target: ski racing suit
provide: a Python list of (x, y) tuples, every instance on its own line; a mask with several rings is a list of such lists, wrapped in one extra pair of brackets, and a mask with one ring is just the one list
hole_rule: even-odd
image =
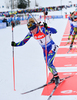
[(74, 29), (73, 22), (70, 17), (69, 15), (68, 19), (70, 23), (70, 32), (69, 36), (71, 36), (73, 33)]
[[(38, 26), (37, 33), (34, 35), (29, 31), (25, 38), (21, 41), (17, 43), (16, 42), (16, 46), (21, 46), (25, 44), (31, 37), (35, 37), (33, 38), (36, 39), (39, 43), (41, 46), (43, 50), (44, 56), (45, 62), (46, 60), (46, 55), (45, 48), (47, 45), (47, 64), (51, 73), (54, 75), (57, 74), (57, 71), (54, 65), (53, 66), (53, 61), (58, 48), (58, 47), (55, 43), (50, 36), (50, 34), (54, 34), (57, 33), (56, 29), (48, 27), (46, 32), (44, 26), (40, 26), (42, 31), (43, 32), (41, 32), (39, 27)], [(45, 44), (46, 42), (46, 46)]]

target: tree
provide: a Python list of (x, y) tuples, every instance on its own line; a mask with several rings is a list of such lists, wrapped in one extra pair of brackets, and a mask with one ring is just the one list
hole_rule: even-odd
[(37, 4), (36, 0), (35, 1), (35, 6), (38, 7), (38, 2)]
[(23, 8), (24, 10), (27, 6), (27, 1), (23, 0), (19, 0), (18, 3), (18, 8)]
[(30, 0), (27, 0), (28, 4), (28, 7), (30, 7)]

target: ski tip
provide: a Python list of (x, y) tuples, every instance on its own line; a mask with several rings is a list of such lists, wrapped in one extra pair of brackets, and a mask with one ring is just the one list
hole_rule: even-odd
[(27, 93), (21, 93), (21, 95), (22, 95)]
[(69, 53), (71, 49), (69, 49), (67, 53)]
[(67, 54), (69, 53), (68, 51)]
[(60, 79), (60, 81), (67, 79), (74, 76), (75, 75), (71, 75), (67, 76), (63, 78)]
[(16, 91), (16, 89), (13, 90)]

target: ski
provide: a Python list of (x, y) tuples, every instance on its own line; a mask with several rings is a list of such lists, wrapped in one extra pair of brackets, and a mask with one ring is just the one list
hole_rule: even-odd
[[(48, 83), (41, 86), (37, 88), (30, 90), (26, 92), (21, 93), (22, 95), (25, 94), (30, 93), (37, 90), (49, 85), (50, 84), (54, 83), (55, 82), (52, 81), (48, 82)], [(61, 81), (65, 79), (71, 77), (70, 76), (66, 77), (59, 80)], [(57, 88), (57, 87), (56, 86), (56, 88)]]
[(50, 84), (54, 83), (55, 82), (52, 81), (48, 82), (48, 83), (43, 85), (39, 87), (26, 92), (20, 94), (23, 94), (21, 95), (29, 93), (42, 88)]
[(68, 42), (65, 44), (65, 46), (70, 43)]
[(67, 53), (68, 53), (73, 49), (69, 49)]
[(67, 53), (71, 52), (70, 51), (70, 49), (69, 49)]
[(67, 77), (60, 79), (60, 83), (56, 85), (52, 91), (52, 92), (48, 98), (47, 100), (50, 100), (53, 94), (56, 90), (59, 85), (66, 79), (71, 77), (72, 76), (67, 76)]
[(76, 51), (77, 47), (76, 46), (73, 48), (73, 52), (77, 52), (77, 49)]
[(72, 50), (73, 53), (76, 49), (76, 47), (72, 48), (74, 49), (69, 49), (67, 53), (68, 53)]

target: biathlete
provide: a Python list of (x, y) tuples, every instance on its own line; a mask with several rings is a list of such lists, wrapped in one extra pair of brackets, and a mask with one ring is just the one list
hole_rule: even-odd
[(69, 34), (67, 43), (65, 45), (69, 44), (71, 36), (72, 36), (74, 31), (73, 20), (74, 12), (72, 12), (68, 18), (70, 25), (70, 33)]
[(72, 49), (75, 38), (77, 38), (77, 12), (74, 12), (73, 23), (74, 31), (72, 35), (73, 35), (70, 46), (70, 51)]
[[(43, 24), (45, 25), (40, 26), (40, 28), (39, 27), (35, 22), (33, 18), (30, 18), (27, 24), (27, 26), (29, 30), (28, 34), (27, 34), (23, 40), (17, 43), (16, 44), (13, 40), (11, 43), (11, 45), (16, 47), (21, 46), (23, 46), (26, 42), (27, 44), (27, 42), (31, 37), (35, 37), (33, 38), (36, 39), (39, 43), (41, 46), (43, 50), (45, 62), (46, 60), (46, 55), (45, 48), (45, 44), (46, 42), (47, 50), (47, 64), (50, 71), (53, 75), (53, 78), (50, 80), (55, 81), (56, 86), (60, 81), (60, 79), (57, 71), (54, 65), (53, 64), (53, 60), (54, 62), (55, 55), (58, 49), (58, 47), (52, 39), (51, 40), (50, 34), (56, 34), (57, 33), (56, 29), (48, 27), (46, 23)], [(45, 39), (46, 37), (46, 41), (45, 43)], [(39, 29), (41, 28), (41, 30)]]

